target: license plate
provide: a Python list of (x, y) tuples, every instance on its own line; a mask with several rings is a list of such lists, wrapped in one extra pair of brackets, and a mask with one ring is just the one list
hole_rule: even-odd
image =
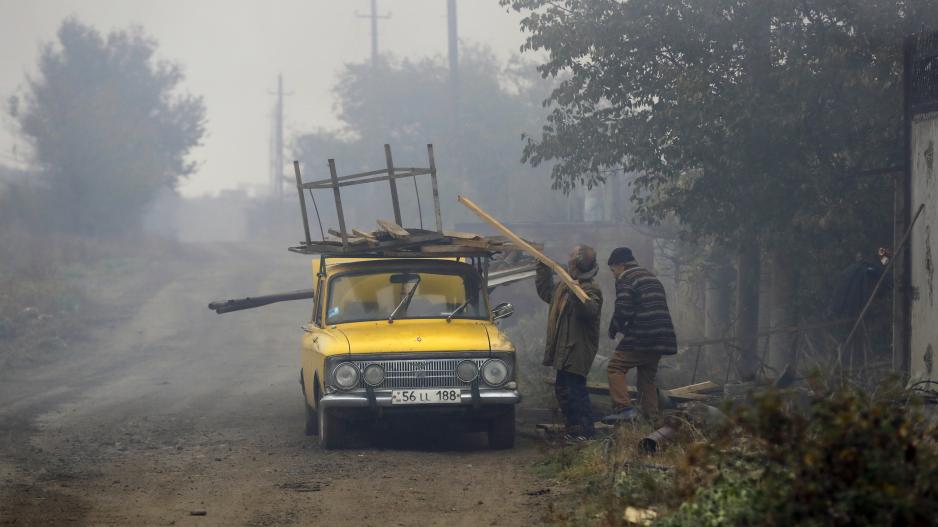
[(393, 405), (415, 404), (456, 404), (460, 403), (460, 390), (456, 389), (422, 389), (418, 390), (393, 390), (391, 394), (391, 401)]

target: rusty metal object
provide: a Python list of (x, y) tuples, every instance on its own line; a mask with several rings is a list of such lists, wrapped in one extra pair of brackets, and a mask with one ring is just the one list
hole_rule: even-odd
[(220, 300), (209, 303), (208, 308), (220, 314), (259, 307), (279, 302), (296, 300), (311, 299), (314, 297), (314, 289), (306, 289), (285, 293), (281, 293), (236, 299)]
[(639, 441), (639, 448), (644, 452), (653, 453), (658, 451), (662, 445), (672, 438), (676, 433), (676, 429), (670, 426), (665, 426), (656, 430)]

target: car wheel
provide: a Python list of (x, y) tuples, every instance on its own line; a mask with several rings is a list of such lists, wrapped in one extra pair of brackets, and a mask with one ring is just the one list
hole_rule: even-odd
[(304, 398), (305, 414), (305, 434), (308, 436), (314, 436), (319, 434), (319, 420), (317, 411), (311, 408)]
[(345, 434), (346, 424), (343, 420), (334, 415), (336, 413), (325, 408), (321, 408), (317, 411), (319, 419), (319, 443), (322, 448), (327, 450), (339, 448), (341, 442)]
[(305, 434), (308, 436), (313, 436), (318, 434), (318, 419), (317, 412), (309, 404), (302, 370), (301, 369), (300, 381), (303, 397), (303, 402), (305, 413)]
[(515, 437), (515, 408), (513, 404), (504, 412), (490, 421), (488, 427), (488, 435), (489, 447), (492, 449), (508, 449), (513, 448)]

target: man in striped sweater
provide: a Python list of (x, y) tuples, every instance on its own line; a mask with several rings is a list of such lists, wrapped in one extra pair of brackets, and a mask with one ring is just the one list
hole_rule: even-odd
[(639, 266), (628, 247), (619, 247), (612, 252), (607, 262), (616, 280), (616, 295), (613, 315), (609, 329), (609, 337), (614, 340), (618, 334), (623, 334), (607, 367), (611, 398), (614, 408), (614, 413), (603, 420), (609, 423), (632, 421), (638, 417), (630, 399), (625, 375), (634, 367), (637, 371), (637, 386), (640, 404), (647, 417), (655, 417), (658, 412), (658, 401), (655, 380), (659, 361), (662, 355), (676, 354), (676, 338), (664, 289), (660, 281), (649, 271)]

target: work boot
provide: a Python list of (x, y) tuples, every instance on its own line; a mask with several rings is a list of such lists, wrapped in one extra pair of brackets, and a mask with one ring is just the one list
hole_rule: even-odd
[(635, 408), (631, 407), (626, 407), (612, 414), (605, 416), (602, 420), (603, 423), (612, 425), (616, 424), (629, 423), (635, 422), (639, 417), (639, 415)]

